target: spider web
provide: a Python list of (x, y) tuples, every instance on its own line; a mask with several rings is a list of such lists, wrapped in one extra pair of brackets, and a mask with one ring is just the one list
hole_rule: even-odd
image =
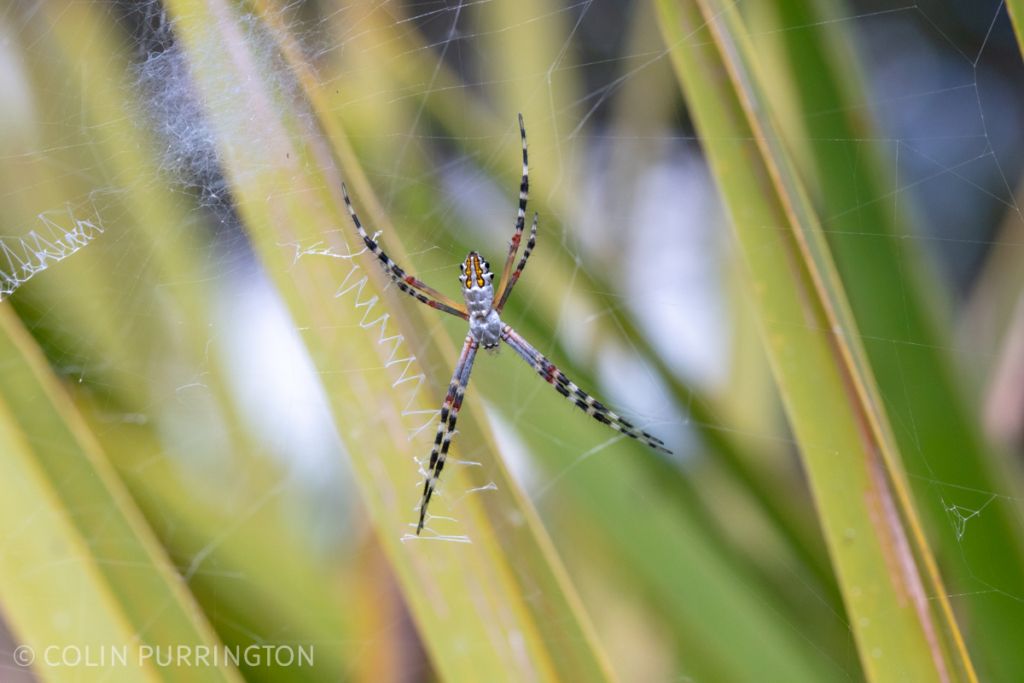
[[(659, 465), (687, 475), (693, 508), (682, 512), (633, 460), (659, 458), (573, 409), (509, 350), (479, 356), (468, 389), (485, 409), (460, 415), (495, 432), (503, 463), (454, 444), (447, 467), (480, 470), (473, 489), (440, 485), (424, 540), (474, 542), (461, 523), (460, 505), (469, 497), (489, 495), (505, 466), (539, 509), (582, 592), (616, 669), (649, 680), (708, 676), (688, 663), (640, 584), (615, 595), (617, 543), (637, 516), (668, 546), (685, 544), (695, 525), (707, 524), (700, 543), (749, 553), (757, 571), (734, 573), (749, 588), (765, 576), (785, 587), (778, 593), (822, 620), (780, 616), (795, 641), (811, 646), (834, 677), (858, 677), (856, 653), (828, 639), (853, 629), (824, 586), (794, 563), (773, 560), (781, 545), (755, 502), (713, 463), (715, 434), (759, 455), (810, 520), (814, 513), (752, 323), (730, 232), (650, 10), (644, 2), (535, 4), (516, 14), (491, 1), (360, 4), (326, 1), (293, 3), (275, 10), (318, 73), (394, 228), (375, 237), (406, 252), (402, 266), (456, 299), (458, 266), (470, 248), (501, 265), (514, 222), (519, 159), (516, 113), (525, 111), (531, 158), (531, 205), (541, 212), (538, 248), (503, 317), (585, 389), (669, 445), (677, 457)], [(172, 479), (208, 517), (207, 529), (175, 514), (148, 516), (191, 588), (205, 596), (236, 588), (256, 594), (284, 576), (331, 577), (380, 560), (364, 538), (367, 525), (339, 435), (301, 335), (253, 253), (235, 209), (215, 137), (166, 13), (159, 2), (77, 2), (103, 20), (107, 33), (89, 40), (91, 73), (69, 69), (59, 51), (77, 11), (46, 2), (12, 3), (0, 12), (0, 83), (11, 97), (5, 108), (5, 207), (0, 213), (0, 289), (82, 403), (102, 442), (128, 426), (146, 433), (151, 447), (118, 464), (119, 471)], [(857, 105), (881, 133), (854, 141), (865, 155), (879, 152), (892, 186), (883, 196), (860, 196), (848, 213), (882, 202), (909, 227), (898, 248), (927, 271), (928, 298), (946, 335), (938, 337), (991, 440), (1020, 455), (1024, 402), (1019, 375), (1024, 307), (1007, 304), (1022, 291), (1009, 263), (1020, 262), (1024, 219), (1018, 200), (1024, 151), (1021, 57), (1001, 0), (974, 3), (854, 3), (836, 23), (856, 41), (868, 97)], [(429, 362), (418, 340), (403, 337), (386, 302), (367, 285), (368, 258), (340, 224), (345, 251), (331, 233), (318, 242), (281, 244), (299, 269), (308, 258), (338, 262), (337, 289), (319, 305), (356, 307), (363, 321), (350, 334), (370, 335), (388, 351), (408, 442), (407, 515), (413, 524), (437, 414), (426, 377), (448, 377), (457, 358)], [(977, 599), (1024, 606), (1024, 593), (967, 552), (976, 532), (998, 515), (1020, 521), (1015, 479), (994, 491), (938, 475), (930, 452), (918, 442), (907, 472), (940, 507), (963, 555), (939, 561), (966, 564), (968, 580), (949, 586), (954, 605)], [(277, 628), (256, 632), (238, 605), (210, 618), (221, 637), (231, 641), (302, 642), (309, 632), (286, 611)], [(284, 101), (300, 100), (300, 90), (262, 22), (242, 9), (247, 41)], [(279, 574), (237, 573), (232, 562), (263, 527), (298, 557)], [(411, 621), (390, 584), (373, 588), (390, 598), (374, 631), (359, 634), (371, 652), (397, 639), (416, 642)], [(323, 660), (310, 677), (328, 679), (360, 669), (362, 651), (347, 644), (317, 641)], [(760, 46), (816, 26), (794, 24), (758, 29), (756, 6), (740, 2)], [(920, 339), (862, 334), (864, 341), (910, 352)], [(910, 412), (893, 426), (915, 443), (923, 417)], [(165, 491), (154, 485), (132, 491), (149, 513)], [(439, 315), (434, 325), (459, 344), (465, 324)], [(402, 671), (412, 677), (430, 664), (411, 646)], [(132, 130), (138, 147), (110, 145), (109, 129)], [(5, 677), (26, 674), (0, 644)], [(412, 72), (379, 81), (380, 62)], [(169, 305), (170, 293), (182, 301), (206, 301), (192, 310)], [(917, 276), (907, 272), (902, 298), (918, 288)], [(874, 225), (851, 238), (874, 244)], [(237, 84), (223, 83), (225, 102), (237, 94)], [(821, 216), (827, 232), (841, 216)], [(305, 109), (298, 125), (317, 127)], [(536, 36), (513, 46), (508, 36)], [(835, 114), (807, 109), (804, 118)]]

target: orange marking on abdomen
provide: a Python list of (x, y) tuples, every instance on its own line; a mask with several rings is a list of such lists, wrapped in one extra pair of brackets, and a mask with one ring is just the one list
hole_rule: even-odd
[(485, 284), (480, 257), (476, 254), (470, 254), (466, 260), (466, 270), (468, 271), (470, 278), (476, 281), (476, 286), (482, 288)]

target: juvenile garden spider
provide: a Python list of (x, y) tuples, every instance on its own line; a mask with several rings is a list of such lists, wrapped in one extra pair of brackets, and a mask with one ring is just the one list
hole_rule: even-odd
[(516, 224), (497, 291), (493, 288), (489, 264), (477, 251), (471, 251), (460, 265), (462, 290), (465, 304), (460, 304), (429, 286), (397, 265), (365, 231), (353, 207), (344, 183), (342, 188), (346, 205), (356, 229), (369, 251), (375, 255), (387, 274), (399, 289), (427, 305), (468, 321), (469, 329), (445, 399), (440, 410), (440, 416), (421, 499), (416, 534), (420, 535), (426, 520), (427, 508), (446, 460), (458, 415), (478, 348), (496, 349), (503, 340), (562, 395), (598, 421), (659, 451), (671, 454), (661, 440), (635, 427), (581, 389), (510, 326), (502, 322), (500, 314), (536, 243), (538, 215), (534, 213), (530, 235), (521, 259), (513, 270), (523, 234), (528, 196), (527, 142), (523, 118), (520, 113), (519, 122), (522, 146), (522, 175)]

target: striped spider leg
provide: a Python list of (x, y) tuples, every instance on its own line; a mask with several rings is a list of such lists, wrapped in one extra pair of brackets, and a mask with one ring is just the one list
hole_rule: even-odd
[(442, 406), (434, 442), (430, 455), (420, 503), (416, 534), (421, 534), (426, 522), (428, 505), (435, 491), (455, 433), (456, 423), (478, 349), (496, 350), (503, 340), (564, 397), (596, 420), (658, 451), (671, 454), (662, 441), (620, 417), (579, 387), (510, 326), (502, 322), (500, 315), (536, 244), (538, 216), (534, 214), (529, 238), (519, 262), (515, 265), (524, 229), (529, 187), (526, 134), (521, 114), (519, 122), (522, 145), (522, 176), (516, 225), (497, 290), (493, 286), (494, 275), (488, 262), (476, 251), (471, 251), (460, 265), (460, 281), (464, 304), (460, 304), (427, 285), (397, 265), (364, 230), (343, 184), (344, 198), (357, 232), (370, 252), (374, 254), (390, 278), (401, 290), (425, 304), (468, 321), (469, 331)]
[(497, 291), (502, 293), (495, 308), (500, 312), (503, 308), (511, 289), (521, 274), (526, 262), (536, 243), (537, 222), (538, 216), (534, 214), (530, 237), (522, 259), (518, 267), (513, 274), (512, 267), (519, 249), (524, 228), (529, 189), (528, 158), (525, 128), (522, 114), (519, 114), (519, 124), (522, 146), (522, 178), (520, 186), (519, 201), (515, 230), (509, 246), (509, 250)]
[(464, 319), (469, 319), (465, 307), (427, 285), (413, 275), (408, 274), (389, 257), (379, 246), (376, 241), (367, 234), (351, 202), (346, 185), (342, 183), (343, 197), (351, 218), (360, 237), (369, 251), (375, 255), (382, 266), (385, 272), (400, 290), (412, 296), (422, 303)]
[(478, 341), (470, 334), (466, 337), (461, 355), (454, 371), (448, 391), (440, 412), (440, 418), (431, 452), (421, 500), (419, 507), (419, 518), (416, 532), (418, 536), (425, 525), (428, 504), (437, 486), (437, 481), (444, 466), (454, 433), (456, 422), (479, 345)]
[(584, 391), (530, 344), (509, 325), (505, 325), (502, 331), (501, 338), (527, 362), (550, 384), (564, 397), (599, 422), (643, 443), (652, 449), (671, 455), (671, 451), (666, 448), (663, 441), (636, 427), (607, 408), (598, 400)]

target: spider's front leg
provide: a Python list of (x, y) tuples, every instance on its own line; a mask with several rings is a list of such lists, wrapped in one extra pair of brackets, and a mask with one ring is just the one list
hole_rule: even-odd
[(560, 370), (512, 328), (505, 324), (502, 333), (502, 339), (525, 360), (550, 384), (564, 397), (596, 420), (626, 435), (643, 443), (653, 449), (671, 455), (672, 453), (660, 439), (638, 428), (609, 409), (574, 383)]
[(456, 423), (479, 344), (472, 335), (467, 335), (461, 355), (454, 371), (448, 391), (440, 412), (440, 418), (432, 450), (430, 454), (429, 463), (419, 510), (419, 519), (415, 534), (419, 535), (425, 524), (428, 505), (437, 486), (437, 482), (445, 464), (451, 441), (454, 436)]

